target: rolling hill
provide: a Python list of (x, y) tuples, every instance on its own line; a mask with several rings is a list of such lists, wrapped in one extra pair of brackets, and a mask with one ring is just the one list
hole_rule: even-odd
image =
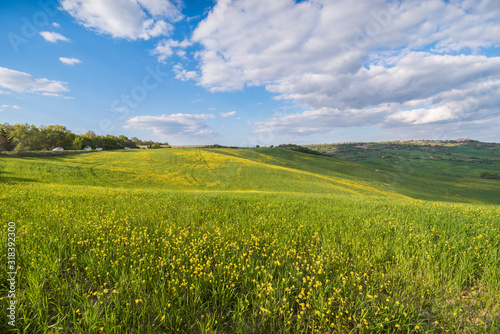
[[(15, 230), (15, 244), (1, 243), (0, 252), (14, 256), (17, 267), (16, 297), (17, 327), (25, 332), (90, 333), (250, 333), (418, 333), (422, 332), (497, 333), (500, 329), (500, 233), (499, 180), (478, 178), (477, 171), (457, 169), (468, 178), (444, 175), (444, 161), (424, 163), (407, 172), (382, 158), (359, 160), (313, 155), (275, 148), (244, 149), (180, 149), (130, 150), (47, 156), (0, 156), (0, 215), (6, 227), (0, 233), (5, 241), (11, 228)], [(1, 271), (0, 294), (5, 299), (11, 289), (6, 268)], [(12, 331), (6, 317), (0, 325), (2, 332)], [(404, 153), (391, 159), (406, 163)]]

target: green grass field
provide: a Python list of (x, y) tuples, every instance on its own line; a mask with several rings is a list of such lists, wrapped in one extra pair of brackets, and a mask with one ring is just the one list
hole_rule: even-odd
[[(461, 202), (500, 204), (499, 181), (493, 182), (479, 178), (481, 173), (485, 172), (500, 175), (500, 144), (479, 142), (417, 141), (410, 142), (364, 143), (330, 144), (309, 145), (308, 147), (334, 157), (353, 162), (366, 168), (346, 168), (344, 172), (362, 179), (375, 180), (389, 184), (396, 192), (420, 199)], [(375, 168), (383, 172), (374, 174)]]
[[(422, 173), (429, 165), (405, 172), (387, 160), (360, 162), (275, 149), (164, 149), (119, 151), (38, 157), (0, 156), (0, 206), (3, 264), (0, 285), (3, 310), (0, 332), (39, 333), (443, 333), (500, 333), (500, 181)], [(9, 287), (7, 271), (7, 222), (16, 224), (16, 327), (9, 326), (6, 314)], [(403, 165), (409, 161), (402, 155), (395, 158)]]

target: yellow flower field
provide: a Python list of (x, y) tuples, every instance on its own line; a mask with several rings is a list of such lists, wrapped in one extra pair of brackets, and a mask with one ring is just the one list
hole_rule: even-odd
[[(7, 222), (15, 222), (17, 275), (16, 303), (17, 329), (11, 330), (4, 318), (0, 326), (1, 332), (38, 333), (444, 333), (496, 333), (500, 331), (500, 208), (496, 205), (416, 200), (390, 191), (381, 184), (347, 177), (327, 168), (328, 160), (294, 153), (292, 160), (277, 151), (276, 155), (229, 150), (172, 149), (153, 151), (104, 152), (52, 158), (1, 158), (0, 215), (3, 223), (1, 251), (7, 259)], [(2, 269), (1, 300), (7, 300), (7, 269)], [(315, 163), (326, 171), (321, 173), (309, 167), (312, 159), (320, 159)]]

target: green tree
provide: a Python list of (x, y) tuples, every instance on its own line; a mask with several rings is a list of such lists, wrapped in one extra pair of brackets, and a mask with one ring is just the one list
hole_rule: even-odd
[(35, 126), (26, 124), (16, 124), (11, 127), (12, 132), (11, 133), (15, 147), (15, 150), (18, 151), (41, 150), (40, 130)]
[(0, 129), (0, 151), (11, 151), (13, 150), (15, 146), (14, 146), (12, 138), (3, 127), (1, 128)]
[[(136, 142), (135, 142), (131, 139), (127, 139), (129, 138), (123, 135), (119, 135), (121, 136), (118, 136), (117, 140), (119, 148), (126, 148), (124, 147), (132, 148), (136, 148)], [(136, 139), (138, 138), (133, 137)]]
[(39, 136), (40, 134), (40, 143), (41, 149), (50, 150), (56, 147), (62, 147), (66, 149), (71, 149), (75, 140), (76, 136), (68, 130), (65, 126), (59, 125), (50, 125), (46, 126), (41, 126)]
[(76, 137), (73, 142), (73, 148), (77, 150), (81, 150), (86, 147), (88, 146), (92, 147), (92, 139), (82, 135), (83, 136), (76, 136)]
[(117, 138), (111, 135), (106, 135), (103, 139), (102, 146), (104, 149), (108, 149), (108, 150), (112, 149), (116, 149), (119, 148)]

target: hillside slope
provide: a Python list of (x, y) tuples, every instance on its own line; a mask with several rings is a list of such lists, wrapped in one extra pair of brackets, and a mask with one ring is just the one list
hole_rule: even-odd
[[(352, 194), (378, 196), (396, 196), (400, 195), (429, 200), (500, 204), (500, 180), (484, 180), (476, 176), (481, 170), (471, 171), (471, 167), (459, 162), (425, 159), (414, 153), (410, 157), (404, 150), (388, 159), (374, 156), (369, 159), (354, 161), (343, 158), (311, 155), (282, 149), (197, 149), (177, 148), (178, 149), (116, 151), (46, 157), (15, 157), (5, 156), (0, 158), (0, 181), (4, 183), (15, 183), (36, 182), (107, 187), (158, 188), (169, 190), (243, 191)], [(456, 174), (448, 175), (451, 170)]]
[(244, 149), (240, 150), (218, 149), (214, 150), (198, 149), (166, 149), (164, 150), (97, 152), (85, 154), (48, 157), (7, 157), (0, 160), (1, 181), (9, 183), (36, 182), (111, 187), (122, 187), (159, 188), (167, 190), (253, 191), (274, 192), (323, 193), (347, 193), (359, 195), (394, 195), (376, 184), (359, 180), (333, 171), (340, 161), (322, 157), (312, 157), (305, 154), (280, 150), (262, 150)]
[(421, 141), (370, 143), (354, 143), (310, 145), (306, 146), (346, 162), (352, 162), (365, 168), (343, 169), (343, 173), (363, 179), (375, 180), (389, 184), (394, 191), (412, 197), (421, 199), (466, 202), (473, 202), (500, 203), (500, 180), (480, 178), (485, 173), (500, 177), (500, 144), (492, 143), (485, 143), (469, 140), (460, 141)]

